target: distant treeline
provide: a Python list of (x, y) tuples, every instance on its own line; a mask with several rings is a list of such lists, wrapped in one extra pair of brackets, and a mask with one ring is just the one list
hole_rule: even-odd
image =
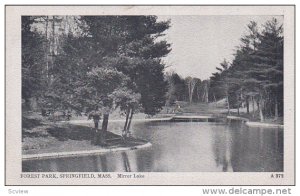
[(201, 81), (201, 79), (194, 77), (188, 77), (184, 78), (179, 75), (173, 71), (165, 73), (165, 77), (168, 82), (168, 91), (166, 95), (166, 105), (169, 106), (175, 104), (176, 101), (185, 101), (190, 103), (195, 102), (208, 102), (209, 80), (205, 80)]
[(245, 106), (249, 115), (251, 106), (252, 114), (254, 118), (258, 117), (262, 122), (265, 117), (277, 119), (279, 116), (283, 116), (283, 27), (274, 17), (271, 21), (267, 21), (260, 29), (255, 21), (251, 21), (247, 26), (247, 34), (240, 38), (241, 43), (237, 48), (232, 63), (225, 60), (216, 68), (217, 72), (213, 73), (209, 80), (202, 81), (198, 78), (190, 78), (192, 77), (183, 78), (173, 72), (166, 73), (166, 78), (169, 84), (167, 95), (167, 104), (172, 104), (176, 101), (199, 102), (215, 102), (224, 98), (229, 113), (232, 108), (238, 108)]

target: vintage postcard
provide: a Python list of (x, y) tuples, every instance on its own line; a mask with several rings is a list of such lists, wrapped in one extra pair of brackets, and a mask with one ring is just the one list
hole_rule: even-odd
[(295, 9), (294, 5), (200, 6), (78, 6), (6, 5), (5, 10), (6, 95), (5, 166), (5, 185), (295, 185), (295, 72)]

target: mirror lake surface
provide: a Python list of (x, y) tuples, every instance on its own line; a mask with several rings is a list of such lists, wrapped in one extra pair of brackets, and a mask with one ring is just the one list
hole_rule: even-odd
[[(250, 128), (240, 121), (231, 120), (227, 122), (143, 122), (140, 121), (133, 122), (131, 130), (134, 137), (144, 139), (151, 142), (152, 146), (145, 148), (134, 150), (114, 152), (99, 155), (49, 159), (23, 161), (22, 168), (23, 172), (283, 172), (283, 130), (278, 128)], [(122, 130), (123, 122), (109, 122), (108, 130)]]

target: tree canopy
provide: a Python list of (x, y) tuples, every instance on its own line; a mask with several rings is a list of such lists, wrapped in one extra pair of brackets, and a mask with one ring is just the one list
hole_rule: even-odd
[[(259, 118), (263, 121), (265, 115), (278, 117), (278, 115), (283, 114), (283, 26), (274, 18), (271, 20), (266, 22), (261, 30), (259, 28), (256, 22), (252, 21), (247, 25), (248, 33), (240, 39), (241, 43), (236, 52), (233, 60), (230, 66), (225, 65), (226, 69), (223, 67), (224, 63), (220, 63), (222, 68), (217, 68), (218, 72), (212, 74), (211, 81), (212, 89), (219, 98), (226, 97), (220, 88), (228, 94), (228, 103), (232, 103), (233, 107), (239, 108), (241, 102), (246, 101), (248, 106), (249, 106), (248, 101), (251, 99), (257, 103)], [(229, 88), (223, 88), (224, 85)]]
[[(76, 111), (78, 114), (82, 112), (98, 112), (107, 116), (103, 117), (108, 120), (109, 112), (117, 108), (129, 115), (125, 115), (131, 120), (134, 111), (142, 110), (146, 114), (155, 115), (165, 104), (165, 96), (167, 89), (167, 83), (164, 79), (164, 70), (165, 66), (160, 59), (170, 52), (170, 44), (163, 39), (163, 32), (170, 27), (170, 21), (157, 21), (157, 16), (85, 16), (77, 17), (76, 22), (81, 33), (70, 31), (68, 33), (57, 31), (62, 28), (60, 24), (66, 19), (62, 17), (53, 16), (51, 17), (40, 17), (41, 20), (35, 21), (31, 18), (22, 17), (22, 24), (24, 59), (22, 65), (23, 69), (24, 87), (23, 85), (24, 98), (33, 96), (30, 90), (34, 92), (41, 87), (40, 99), (41, 105), (48, 106), (57, 109), (67, 109)], [(38, 33), (32, 31), (33, 23), (43, 21), (40, 25), (44, 26), (45, 30)], [(35, 79), (49, 77), (45, 85), (41, 81), (36, 88), (31, 76)], [(38, 69), (31, 69), (29, 74), (26, 68), (36, 64), (37, 68), (47, 70), (43, 72)], [(31, 49), (38, 47), (36, 53), (32, 53)], [(53, 28), (49, 35), (49, 26)], [(39, 72), (34, 76), (33, 71)]]

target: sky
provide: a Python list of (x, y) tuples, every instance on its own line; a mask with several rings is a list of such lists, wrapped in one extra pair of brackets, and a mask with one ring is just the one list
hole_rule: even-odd
[[(183, 77), (191, 76), (200, 78), (201, 80), (208, 79), (224, 59), (225, 59), (231, 62), (237, 46), (240, 44), (240, 38), (247, 33), (247, 25), (252, 20), (257, 22), (259, 27), (268, 20), (272, 19), (274, 16), (181, 16), (158, 16), (158, 20), (171, 20), (171, 26), (165, 33), (164, 39), (173, 45), (171, 45), (172, 51), (163, 59), (167, 67), (166, 71), (174, 71)], [(281, 16), (275, 16), (282, 24), (283, 20)]]

